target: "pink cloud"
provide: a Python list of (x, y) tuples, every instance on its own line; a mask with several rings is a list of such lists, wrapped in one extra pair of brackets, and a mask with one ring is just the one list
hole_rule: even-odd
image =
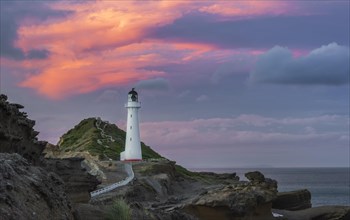
[(302, 57), (303, 56), (307, 56), (310, 52), (310, 50), (302, 49), (295, 49), (291, 50), (292, 53), (294, 58)]
[[(67, 17), (53, 20), (24, 22), (18, 30), (18, 39), (15, 44), (25, 52), (33, 50), (46, 50), (50, 52), (47, 59), (40, 60), (18, 61), (16, 64), (27, 70), (25, 77), (19, 85), (25, 87), (33, 89), (38, 93), (52, 99), (61, 99), (69, 96), (91, 92), (103, 87), (124, 85), (143, 80), (167, 75), (163, 71), (152, 71), (149, 67), (178, 63), (182, 64), (196, 60), (214, 59), (222, 62), (233, 54), (242, 52), (218, 49), (213, 45), (200, 43), (172, 42), (166, 42), (162, 40), (148, 39), (147, 34), (149, 30), (173, 23), (177, 19), (191, 12), (199, 11), (226, 16), (235, 16), (248, 15), (257, 16), (273, 12), (284, 13), (286, 3), (274, 2), (263, 3), (255, 1), (235, 2), (220, 2), (176, 1), (125, 1), (121, 2), (111, 1), (91, 1), (87, 2), (58, 2), (50, 4), (53, 9), (73, 11)], [(257, 56), (261, 51), (251, 50), (247, 52)]]
[(295, 13), (293, 5), (291, 2), (275, 1), (223, 1), (225, 2), (220, 2), (201, 7), (199, 10), (203, 12), (230, 17), (234, 16), (238, 18), (245, 16), (269, 15), (279, 15), (284, 14)]
[[(305, 145), (305, 143), (328, 143), (332, 142), (345, 144), (343, 131), (336, 132), (334, 131), (324, 131), (313, 128), (312, 132), (305, 131), (305, 127), (314, 126), (321, 126), (333, 124), (337, 126), (346, 125), (348, 118), (334, 115), (326, 115), (317, 117), (303, 118), (283, 118), (279, 119), (264, 117), (256, 115), (241, 115), (234, 118), (221, 118), (199, 119), (188, 121), (176, 121), (146, 122), (141, 124), (141, 135), (143, 140), (153, 146), (162, 146), (163, 148), (174, 147), (180, 148), (189, 146), (204, 149), (211, 146), (222, 147), (233, 146), (256, 145), (260, 146), (273, 145), (285, 146), (300, 144)], [(290, 130), (290, 126), (297, 126), (296, 131)], [(285, 129), (289, 130), (286, 132), (281, 132)]]

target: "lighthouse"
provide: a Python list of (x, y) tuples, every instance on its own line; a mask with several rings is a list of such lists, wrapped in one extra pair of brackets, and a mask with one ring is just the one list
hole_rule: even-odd
[(124, 105), (127, 109), (127, 123), (126, 134), (125, 147), (125, 151), (121, 152), (120, 156), (120, 160), (123, 161), (138, 161), (142, 160), (142, 153), (141, 149), (140, 136), (138, 116), (138, 111), (141, 106), (140, 102), (138, 100), (138, 94), (133, 87), (132, 89), (128, 94), (128, 102)]

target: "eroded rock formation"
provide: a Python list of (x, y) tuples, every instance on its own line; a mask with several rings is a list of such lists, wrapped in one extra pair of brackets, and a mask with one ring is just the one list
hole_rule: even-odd
[(78, 202), (88, 202), (90, 198), (89, 192), (94, 190), (99, 183), (95, 177), (87, 173), (81, 166), (82, 158), (52, 159), (44, 159), (43, 152), (46, 142), (37, 140), (38, 132), (33, 129), (35, 121), (28, 119), (26, 113), (20, 111), (23, 107), (22, 105), (9, 103), (6, 95), (0, 95), (0, 220), (13, 219), (73, 219), (71, 204)]

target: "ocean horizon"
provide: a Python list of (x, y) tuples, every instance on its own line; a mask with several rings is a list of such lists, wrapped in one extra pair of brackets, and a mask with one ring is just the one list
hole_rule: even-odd
[(247, 180), (244, 175), (246, 173), (252, 171), (260, 171), (267, 178), (275, 179), (278, 183), (278, 191), (281, 192), (303, 189), (308, 189), (311, 193), (311, 201), (313, 207), (328, 205), (341, 205), (350, 206), (350, 167), (301, 167), (293, 168), (289, 167), (281, 168), (272, 168), (264, 167), (258, 168), (189, 168), (190, 170), (199, 172), (201, 171), (205, 172), (226, 173), (236, 173), (236, 175), (240, 177), (240, 180)]

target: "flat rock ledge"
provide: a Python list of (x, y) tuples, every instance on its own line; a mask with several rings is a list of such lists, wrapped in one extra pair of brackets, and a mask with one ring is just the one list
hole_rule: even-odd
[(272, 208), (277, 209), (288, 210), (292, 211), (299, 210), (307, 209), (312, 207), (311, 200), (311, 194), (309, 190), (305, 189), (301, 189), (301, 190), (292, 191), (288, 192), (280, 192), (277, 194), (277, 198), (273, 200), (272, 207)]
[(277, 213), (283, 215), (283, 219), (292, 220), (349, 220), (350, 218), (350, 207), (348, 206), (321, 206), (319, 207), (315, 207), (302, 210), (295, 211), (281, 210), (273, 210), (274, 213)]

